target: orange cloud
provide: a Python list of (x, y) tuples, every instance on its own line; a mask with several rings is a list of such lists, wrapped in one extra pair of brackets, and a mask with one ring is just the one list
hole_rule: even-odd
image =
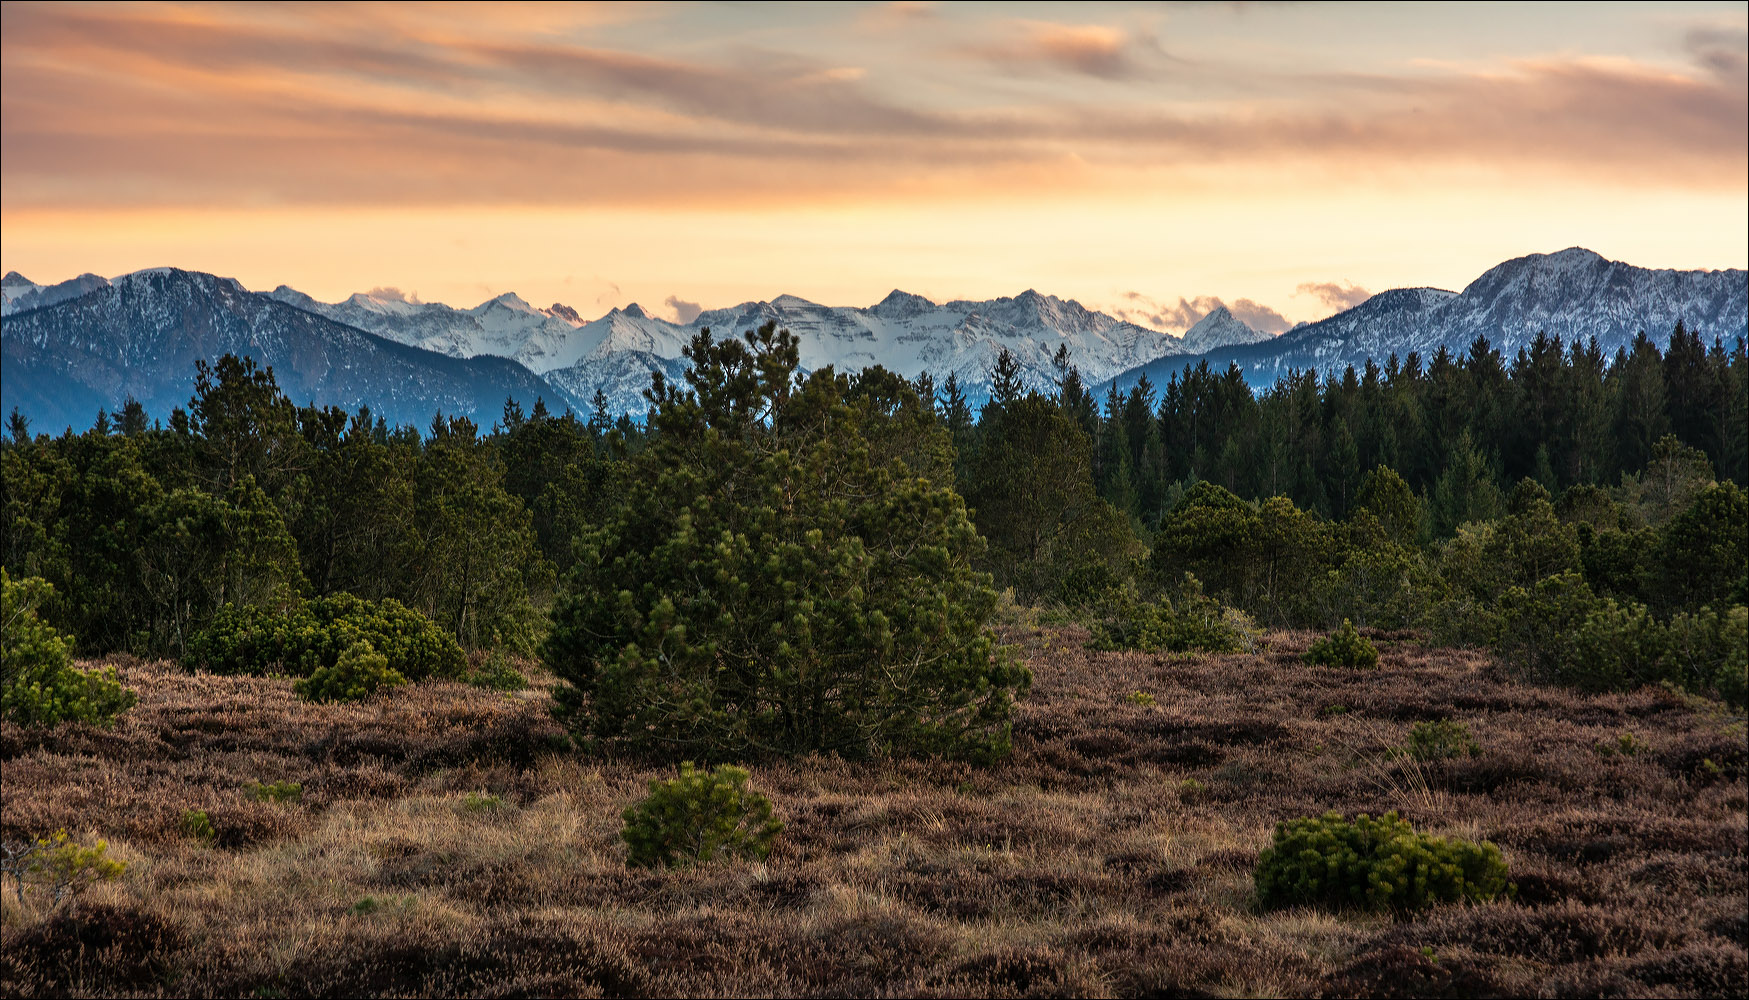
[(471, 11), (398, 7), (66, 7), (8, 3), (3, 9), (0, 122), (7, 206), (347, 204), (717, 205), (901, 198), (986, 198), (1083, 190), (1113, 197), (1156, 189), (1202, 170), (1274, 171), (1284, 186), (1309, 185), (1308, 177), (1418, 176), (1430, 169), (1587, 178), (1593, 182), (1740, 191), (1749, 168), (1749, 98), (1743, 84), (1743, 32), (1698, 28), (1684, 36), (1695, 66), (1689, 74), (1618, 60), (1540, 59), (1477, 70), (1288, 75), (1260, 69), (1245, 94), (1175, 85), (1169, 101), (1146, 71), (1159, 49), (1131, 31), (1095, 25), (1010, 21), (1013, 36), (983, 56), (1094, 79), (1088, 91), (1066, 84), (1048, 100), (975, 99), (974, 77), (949, 101), (892, 85), (896, 69), (730, 47), (680, 57), (616, 46), (580, 35), (658, 11), (612, 7)]
[(1009, 29), (1019, 37), (964, 46), (960, 51), (975, 58), (986, 61), (1013, 73), (1031, 73), (1043, 70), (1066, 72), (1110, 80), (1125, 80), (1143, 75), (1143, 69), (1136, 58), (1138, 43), (1124, 30), (1102, 25), (1075, 25), (1035, 21), (1017, 21)]

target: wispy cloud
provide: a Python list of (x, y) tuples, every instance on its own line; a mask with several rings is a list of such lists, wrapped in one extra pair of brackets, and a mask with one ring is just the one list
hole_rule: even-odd
[[(1623, 184), (1656, 183), (1739, 189), (1749, 164), (1749, 115), (1742, 31), (1697, 28), (1684, 37), (1696, 69), (1688, 75), (1620, 59), (1542, 58), (1473, 69), (1283, 75), (1260, 67), (1254, 97), (1200, 94), (1183, 82), (1165, 100), (1146, 72), (1159, 47), (1133, 29), (1036, 21), (987, 24), (979, 58), (1124, 88), (1122, 101), (1068, 87), (1051, 100), (971, 100), (972, 87), (946, 101), (895, 83), (905, 66), (855, 64), (767, 49), (701, 48), (682, 56), (609, 44), (597, 23), (535, 8), (510, 11), (489, 30), (468, 34), (454, 15), (389, 8), (71, 7), (6, 4), (1, 72), (6, 201), (30, 207), (65, 203), (320, 204), (444, 202), (566, 204), (838, 199), (888, 195), (959, 197), (1134, 185), (1165, 171), (1233, 164), (1248, 170), (1419, 171), (1432, 167), (1569, 174)], [(611, 8), (598, 21), (633, 16)]]
[(1129, 291), (1122, 294), (1126, 305), (1117, 306), (1114, 311), (1120, 318), (1157, 329), (1182, 333), (1224, 305), (1234, 317), (1255, 329), (1272, 334), (1284, 331), (1292, 325), (1281, 313), (1270, 307), (1248, 298), (1238, 298), (1228, 303), (1217, 296), (1201, 296), (1191, 299), (1180, 297), (1175, 303), (1158, 301), (1137, 291)]
[(1006, 29), (1007, 38), (965, 46), (962, 51), (966, 54), (989, 62), (1009, 72), (1029, 73), (1045, 70), (1074, 73), (1110, 80), (1126, 80), (1142, 75), (1143, 70), (1136, 57), (1138, 42), (1129, 32), (1115, 27), (1093, 24), (1068, 24), (1034, 21), (1016, 21)]
[(675, 295), (669, 295), (664, 301), (664, 305), (671, 309), (679, 324), (690, 324), (703, 310), (701, 304), (681, 299)]
[(1308, 295), (1319, 301), (1333, 313), (1342, 311), (1358, 305), (1370, 298), (1373, 293), (1351, 282), (1307, 282), (1299, 285), (1296, 290), (1296, 295)]

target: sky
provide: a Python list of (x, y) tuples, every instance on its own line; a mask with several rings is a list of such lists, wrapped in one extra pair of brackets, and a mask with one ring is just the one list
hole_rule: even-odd
[(1578, 245), (1643, 267), (1718, 268), (1749, 266), (1749, 8), (1742, 3), (1433, 5), (1253, 4), (366, 4), (31, 4), (0, 5), (0, 266), (41, 282), (167, 265), (228, 275), (262, 291), (285, 283), (329, 302), (372, 288), (465, 307), (510, 290), (539, 305), (562, 301), (588, 317), (634, 302), (668, 318), (786, 293), (833, 305), (871, 305), (895, 287), (940, 301), (1042, 291), (1176, 333), (1219, 304), (1269, 331), (1329, 315), (1391, 286), (1461, 287), (1501, 260)]

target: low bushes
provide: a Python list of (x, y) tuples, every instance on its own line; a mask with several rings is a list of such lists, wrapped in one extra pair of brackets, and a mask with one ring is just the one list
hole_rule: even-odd
[(368, 641), (359, 640), (342, 653), (334, 665), (318, 667), (312, 674), (294, 685), (294, 691), (301, 698), (311, 701), (360, 701), (381, 690), (407, 684), (407, 677), (389, 666), (388, 658), (375, 650)]
[(422, 614), (388, 598), (374, 603), (346, 593), (305, 601), (283, 616), (257, 607), (225, 606), (209, 626), (192, 640), (183, 666), (217, 673), (280, 674), (308, 677), (321, 668), (337, 666), (343, 655), (362, 641), (387, 660), (386, 667), (411, 682), (431, 678), (460, 678), (466, 674), (466, 658), (455, 639)]
[(1412, 759), (1423, 762), (1458, 758), (1466, 756), (1473, 757), (1481, 755), (1481, 748), (1465, 724), (1447, 719), (1434, 722), (1417, 722), (1411, 727), (1404, 752)]
[(72, 640), (38, 618), (36, 610), (54, 594), (51, 585), (38, 577), (14, 580), (0, 568), (0, 662), (3, 666), (3, 686), (0, 690), (0, 716), (19, 725), (54, 725), (68, 721), (110, 727), (119, 715), (137, 703), (137, 694), (119, 684), (113, 668), (79, 670), (71, 665)]
[(1597, 595), (1579, 573), (1565, 572), (1542, 579), (1530, 588), (1512, 587), (1501, 596), (1495, 618), (1480, 623), (1497, 651), (1532, 676), (1589, 691), (1621, 690), (1667, 681), (1692, 691), (1713, 694), (1731, 704), (1742, 707), (1749, 684), (1749, 607), (1720, 605), (1680, 614), (1665, 623), (1654, 618), (1644, 604)]
[(1238, 653), (1253, 651), (1261, 634), (1253, 620), (1243, 612), (1226, 606), (1205, 595), (1197, 578), (1187, 573), (1176, 599), (1163, 596), (1154, 602), (1143, 601), (1131, 591), (1113, 591), (1107, 598), (1101, 615), (1092, 623), (1090, 647), (1099, 650), (1137, 650), (1149, 652), (1187, 652)]
[(1341, 627), (1330, 635), (1315, 641), (1301, 658), (1308, 664), (1337, 667), (1364, 668), (1376, 667), (1378, 660), (1378, 652), (1371, 642), (1360, 635), (1348, 619), (1344, 619)]
[(1261, 853), (1254, 874), (1258, 902), (1265, 908), (1302, 905), (1379, 910), (1413, 910), (1444, 902), (1485, 902), (1511, 892), (1506, 863), (1496, 845), (1419, 834), (1393, 811), (1375, 819), (1361, 813), (1352, 823), (1335, 812), (1277, 824), (1272, 846)]
[(720, 855), (766, 858), (784, 824), (774, 818), (769, 798), (746, 787), (748, 773), (743, 769), (725, 764), (710, 772), (696, 771), (689, 762), (681, 764), (679, 776), (668, 781), (651, 781), (649, 796), (624, 810), (622, 836), (629, 849), (628, 863), (644, 867), (669, 866), (709, 861)]

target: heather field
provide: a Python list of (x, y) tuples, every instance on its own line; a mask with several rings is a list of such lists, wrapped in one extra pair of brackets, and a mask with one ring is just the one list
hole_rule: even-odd
[[(856, 995), (989, 996), (1523, 995), (1702, 996), (1749, 994), (1749, 843), (1744, 720), (1710, 703), (1655, 689), (1596, 696), (1514, 682), (1483, 653), (1425, 648), (1406, 636), (1373, 635), (1383, 654), (1377, 670), (1318, 669), (1299, 662), (1311, 634), (1273, 633), (1259, 655), (1191, 656), (1088, 652), (1075, 628), (1010, 627), (1037, 679), (1017, 718), (1013, 757), (998, 766), (820, 759), (749, 765), (787, 827), (769, 859), (664, 871), (627, 868), (618, 815), (665, 769), (578, 756), (548, 714), (546, 683), (512, 696), (440, 681), (414, 685), (354, 705), (299, 702), (289, 680), (185, 674), (169, 663), (111, 660), (141, 699), (112, 729), (0, 727), (7, 840), (65, 829), (88, 842), (103, 837), (129, 870), (57, 912), (35, 888), (5, 892), (0, 991), (7, 995), (479, 996)], [(1400, 811), (1424, 831), (1495, 841), (1506, 854), (1517, 889), (1512, 901), (1437, 908), (1414, 918), (1255, 908), (1251, 872), (1275, 822), (1326, 811)], [(1481, 747), (1479, 755), (1421, 763), (1395, 753), (1416, 721), (1461, 720)], [(207, 813), (211, 837), (188, 829), (187, 810)], [(297, 783), (302, 794), (260, 795), (272, 783)]]

